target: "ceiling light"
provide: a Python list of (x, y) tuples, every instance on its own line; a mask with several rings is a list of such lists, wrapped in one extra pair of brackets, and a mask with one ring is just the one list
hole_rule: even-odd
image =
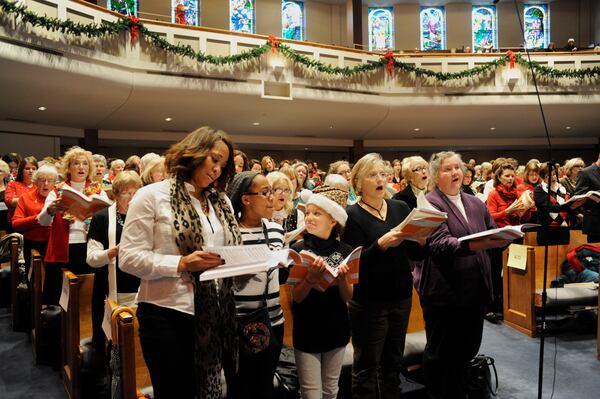
[(260, 122), (253, 122), (252, 125), (257, 126), (261, 125), (260, 124)]
[(496, 130), (496, 128), (494, 127), (490, 127), (491, 132), (492, 131)]
[(41, 106), (37, 108), (39, 109), (37, 110), (44, 111), (47, 109), (47, 108), (43, 106)]
[(420, 130), (420, 128), (415, 128), (413, 129), (415, 132), (419, 132)]
[(304, 150), (307, 151), (308, 149), (308, 147), (305, 147)]
[(329, 126), (329, 129), (333, 129), (333, 126)]
[(570, 130), (571, 128), (571, 126), (566, 126), (565, 128), (566, 130)]
[(170, 117), (168, 117), (164, 119), (166, 120), (164, 121), (168, 122), (172, 121), (172, 118)]

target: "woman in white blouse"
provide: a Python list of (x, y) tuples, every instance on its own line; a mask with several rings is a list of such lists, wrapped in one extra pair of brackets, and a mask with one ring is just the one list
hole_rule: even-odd
[(119, 268), (141, 278), (138, 301), (139, 334), (144, 357), (149, 370), (156, 399), (167, 398), (221, 398), (220, 378), (223, 361), (235, 360), (235, 304), (231, 279), (199, 281), (199, 273), (224, 263), (218, 255), (202, 249), (206, 247), (241, 244), (241, 236), (230, 203), (223, 190), (234, 171), (232, 142), (225, 132), (204, 126), (191, 133), (166, 151), (165, 166), (170, 178), (158, 183), (146, 186), (138, 191), (130, 206), (119, 248)]

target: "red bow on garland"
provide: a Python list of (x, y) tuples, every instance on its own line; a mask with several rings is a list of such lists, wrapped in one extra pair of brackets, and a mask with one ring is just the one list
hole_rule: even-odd
[(514, 69), (516, 60), (516, 57), (513, 51), (509, 50), (507, 53), (507, 54), (509, 57), (509, 65), (510, 69)]
[(139, 18), (135, 16), (128, 16), (128, 20), (130, 21), (130, 44), (133, 45), (136, 38), (137, 39), (139, 35)]
[(277, 38), (274, 36), (270, 35), (269, 37), (268, 35), (268, 40), (271, 44), (271, 48), (273, 54), (274, 53), (276, 52), (277, 42)]
[(387, 52), (382, 58), (382, 60), (388, 60), (387, 65), (387, 71), (391, 77), (394, 70), (394, 56), (392, 52), (390, 51), (391, 52)]

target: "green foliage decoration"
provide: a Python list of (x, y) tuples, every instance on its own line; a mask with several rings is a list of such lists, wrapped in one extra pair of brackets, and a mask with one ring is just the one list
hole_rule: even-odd
[[(14, 17), (17, 22), (43, 28), (50, 31), (79, 36), (85, 36), (91, 38), (101, 38), (113, 36), (129, 31), (136, 26), (139, 32), (139, 38), (144, 38), (155, 46), (171, 54), (189, 58), (201, 63), (205, 63), (218, 66), (227, 65), (233, 65), (259, 58), (274, 46), (286, 58), (309, 69), (328, 75), (347, 78), (360, 74), (365, 74), (380, 70), (385, 71), (390, 60), (383, 57), (377, 61), (359, 64), (351, 67), (337, 67), (310, 58), (298, 52), (292, 48), (278, 41), (268, 41), (261, 46), (238, 54), (226, 56), (213, 56), (200, 51), (195, 51), (190, 45), (171, 44), (159, 34), (148, 29), (144, 24), (126, 16), (115, 22), (104, 22), (100, 24), (84, 24), (75, 22), (71, 20), (61, 20), (55, 17), (41, 16), (29, 11), (27, 7), (8, 0), (0, 0), (0, 8), (5, 13)], [(503, 55), (487, 63), (459, 72), (437, 72), (393, 59), (394, 71), (434, 79), (441, 82), (468, 78), (473, 79), (485, 76), (492, 71), (504, 66), (509, 62), (509, 55)], [(546, 66), (534, 61), (528, 61), (520, 54), (516, 54), (515, 63), (535, 72), (538, 76), (550, 79), (570, 78), (575, 79), (596, 78), (600, 77), (600, 67), (560, 70)]]

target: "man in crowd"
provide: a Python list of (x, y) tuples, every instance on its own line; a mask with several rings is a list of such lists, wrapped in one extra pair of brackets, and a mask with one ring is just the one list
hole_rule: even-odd
[[(587, 234), (589, 243), (600, 243), (600, 203), (590, 200), (589, 200), (583, 205), (584, 211), (584, 216), (582, 229), (584, 234)], [(599, 151), (597, 160), (586, 168), (582, 169), (579, 173), (575, 190), (575, 195), (584, 194), (590, 191), (600, 191), (600, 151)]]

